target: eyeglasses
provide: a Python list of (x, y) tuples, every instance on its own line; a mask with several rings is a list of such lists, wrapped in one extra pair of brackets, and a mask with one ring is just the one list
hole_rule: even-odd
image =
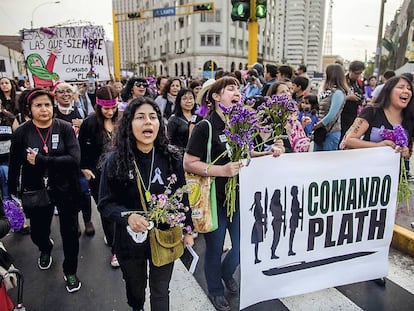
[(138, 87), (142, 87), (146, 88), (148, 87), (148, 83), (144, 82), (135, 82), (134, 85)]
[(185, 102), (188, 102), (196, 100), (193, 98), (195, 97), (190, 96), (192, 97), (182, 97), (181, 100)]
[(64, 93), (68, 94), (72, 94), (73, 92), (73, 91), (69, 89), (65, 89), (63, 90), (56, 90), (55, 93), (60, 94), (66, 94)]

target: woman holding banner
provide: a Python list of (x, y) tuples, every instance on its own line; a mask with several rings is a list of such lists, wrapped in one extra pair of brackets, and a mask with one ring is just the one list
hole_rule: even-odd
[[(226, 151), (227, 138), (223, 131), (226, 127), (224, 113), (218, 104), (228, 107), (241, 100), (240, 87), (237, 78), (225, 76), (213, 82), (209, 91), (208, 100), (213, 106), (213, 110), (207, 118), (212, 127), (211, 159), (218, 159), (214, 165), (206, 163), (207, 153), (207, 143), (209, 136), (209, 125), (205, 122), (199, 122), (195, 127), (190, 137), (184, 157), (184, 168), (186, 172), (192, 173), (202, 176), (215, 176), (218, 228), (214, 231), (204, 234), (206, 244), (205, 261), (205, 273), (209, 297), (216, 309), (223, 311), (230, 310), (230, 306), (224, 295), (223, 281), (228, 291), (233, 294), (238, 292), (238, 285), (233, 277), (235, 271), (240, 261), (240, 212), (236, 201), (236, 208), (231, 221), (225, 206), (226, 191), (225, 187), (229, 177), (236, 176), (243, 165), (239, 162), (231, 162), (228, 156), (219, 157)], [(232, 247), (226, 255), (223, 261), (221, 259), (226, 231), (229, 231)], [(284, 152), (284, 148), (276, 143), (271, 149), (273, 156), (277, 156)]]
[(387, 81), (374, 106), (365, 108), (355, 120), (353, 124), (346, 134), (341, 145), (342, 148), (365, 148), (383, 146), (389, 146), (401, 152), (402, 156), (408, 158), (411, 152), (411, 143), (406, 147), (399, 146), (393, 141), (383, 136), (384, 129), (394, 130), (396, 126), (401, 125), (406, 132), (409, 143), (413, 135), (414, 125), (413, 121), (414, 115), (414, 105), (412, 85), (408, 78), (403, 75), (399, 77), (394, 77)]

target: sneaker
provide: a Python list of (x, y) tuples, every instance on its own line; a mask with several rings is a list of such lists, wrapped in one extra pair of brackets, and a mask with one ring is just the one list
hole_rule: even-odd
[(45, 270), (49, 269), (52, 263), (52, 257), (50, 254), (50, 253), (41, 252), (40, 256), (38, 259), (38, 266), (41, 270)]
[(85, 223), (85, 234), (88, 236), (93, 236), (95, 233), (95, 229), (93, 224), (90, 220), (90, 222)]
[(59, 215), (59, 213), (57, 208), (55, 205), (54, 210), (54, 215), (57, 216)]
[(79, 290), (80, 289), (82, 284), (81, 283), (78, 278), (75, 274), (71, 275), (64, 275), (64, 279), (66, 283), (66, 288), (69, 293), (75, 292)]
[(113, 268), (117, 268), (121, 266), (120, 265), (117, 258), (115, 254), (111, 257), (111, 261), (110, 263)]

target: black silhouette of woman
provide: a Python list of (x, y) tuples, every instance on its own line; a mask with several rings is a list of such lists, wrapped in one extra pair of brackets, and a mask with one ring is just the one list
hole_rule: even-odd
[(263, 242), (264, 236), (264, 234), (265, 216), (263, 212), (263, 208), (261, 202), (261, 192), (255, 192), (254, 198), (254, 202), (251, 207), (250, 210), (255, 209), (253, 210), (255, 221), (252, 230), (251, 239), (251, 243), (256, 245), (255, 246), (255, 264), (262, 262), (258, 258), (258, 252), (259, 242)]
[(287, 255), (292, 256), (297, 254), (293, 251), (293, 242), (296, 229), (298, 227), (299, 223), (299, 219), (301, 219), (301, 215), (302, 209), (300, 208), (300, 204), (298, 198), (298, 187), (296, 186), (292, 186), (291, 191), (292, 198), (291, 209), (291, 215), (289, 224), (290, 226), (289, 247), (289, 251)]
[(279, 258), (275, 253), (277, 247), (279, 243), (280, 239), (282, 223), (283, 223), (285, 215), (284, 214), (280, 200), (281, 192), (279, 189), (276, 189), (273, 194), (270, 203), (270, 210), (273, 216), (272, 224), (273, 232), (273, 240), (271, 248), (271, 259), (277, 259)]

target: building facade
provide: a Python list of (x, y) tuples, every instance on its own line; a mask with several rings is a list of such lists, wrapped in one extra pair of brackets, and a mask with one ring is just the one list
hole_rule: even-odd
[[(113, 0), (113, 8), (119, 21), (117, 22), (119, 43), (120, 65), (121, 71), (135, 71), (139, 76), (150, 75), (189, 76), (200, 78), (209, 78), (218, 67), (228, 71), (247, 69), (248, 39), (247, 22), (233, 22), (230, 17), (232, 6), (231, 1), (214, 1), (215, 13), (192, 14), (184, 16), (167, 16), (151, 18), (142, 13), (142, 18), (127, 18), (127, 12), (148, 12), (156, 8), (181, 7), (206, 1), (179, 0), (175, 1), (169, 0), (160, 1), (152, 0), (141, 1), (133, 0)], [(320, 71), (324, 28), (325, 0), (267, 0), (267, 18), (259, 20), (258, 43), (258, 61), (262, 63), (288, 64), (296, 68), (299, 64), (306, 63), (309, 71)]]

